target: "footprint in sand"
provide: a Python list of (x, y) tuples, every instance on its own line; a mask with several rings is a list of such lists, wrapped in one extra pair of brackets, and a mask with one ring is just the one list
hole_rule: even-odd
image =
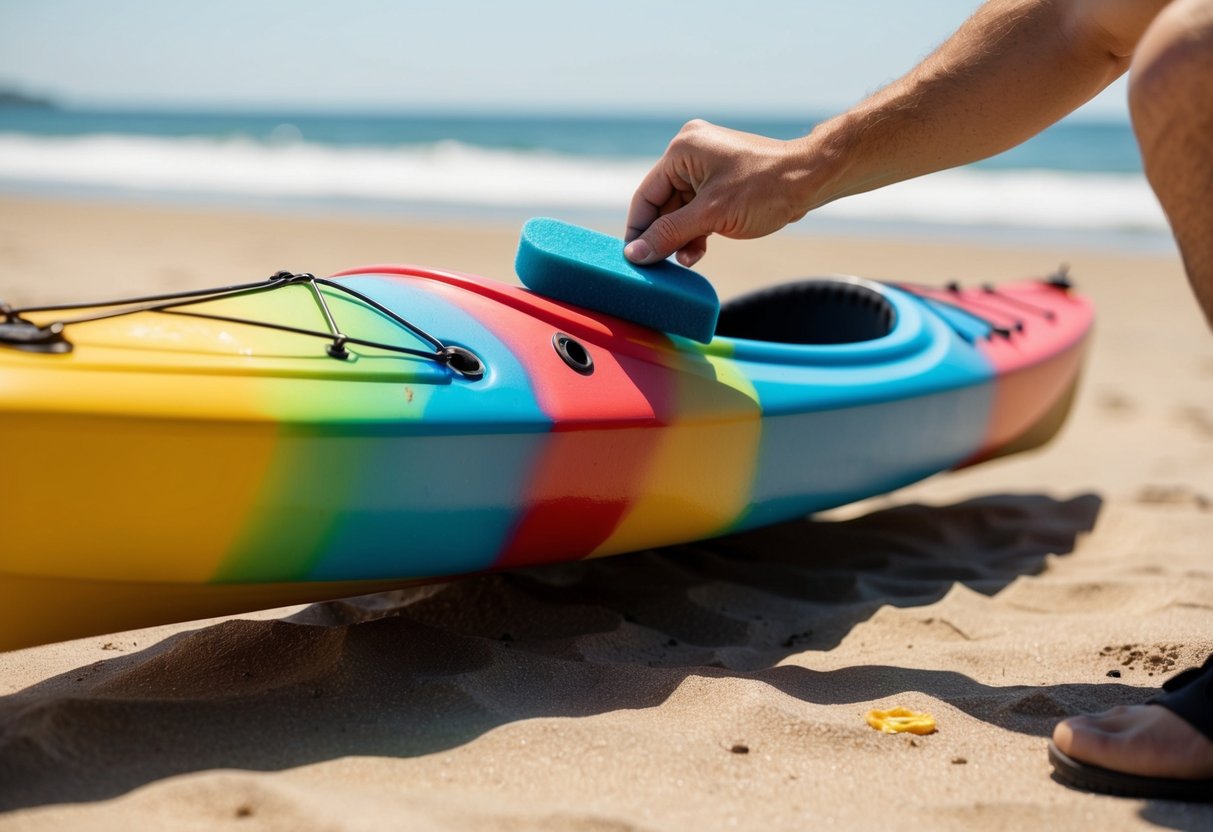
[(1185, 405), (1176, 409), (1175, 414), (1177, 421), (1194, 430), (1202, 439), (1213, 439), (1213, 414), (1205, 408), (1195, 405)]
[(1131, 416), (1137, 409), (1136, 402), (1129, 396), (1119, 390), (1113, 389), (1103, 389), (1096, 394), (1096, 402), (1098, 407), (1106, 413), (1124, 416)]
[(1185, 485), (1173, 485), (1147, 484), (1137, 493), (1136, 502), (1145, 505), (1192, 506), (1201, 511), (1213, 511), (1213, 498), (1203, 493), (1198, 492)]

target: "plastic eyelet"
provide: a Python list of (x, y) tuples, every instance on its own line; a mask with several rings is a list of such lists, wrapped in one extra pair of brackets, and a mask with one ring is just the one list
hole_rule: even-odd
[(594, 366), (592, 357), (586, 348), (577, 340), (562, 332), (556, 332), (552, 338), (552, 343), (556, 352), (567, 365), (576, 372), (583, 375), (593, 374)]
[(485, 371), (485, 366), (478, 356), (466, 349), (460, 347), (448, 346), (442, 351), (446, 358), (446, 365), (470, 381), (475, 381), (483, 378)]

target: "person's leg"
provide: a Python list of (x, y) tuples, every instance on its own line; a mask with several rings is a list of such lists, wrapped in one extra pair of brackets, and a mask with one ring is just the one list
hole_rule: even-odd
[[(1213, 0), (1176, 0), (1155, 19), (1136, 50), (1130, 72), (1130, 112), (1141, 149), (1146, 175), (1170, 221), (1191, 284), (1208, 322), (1213, 327), (1213, 77)], [(1156, 703), (1117, 708), (1100, 714), (1072, 717), (1057, 724), (1052, 738), (1056, 748), (1072, 759), (1113, 772), (1152, 778), (1213, 779), (1213, 741), (1172, 710)]]
[(1129, 77), (1129, 100), (1131, 117), (1141, 150), (1145, 172), (1170, 222), (1191, 284), (1208, 322), (1213, 327), (1213, 198), (1213, 68), (1213, 0), (1176, 0), (1162, 11), (1142, 38), (1134, 54)]

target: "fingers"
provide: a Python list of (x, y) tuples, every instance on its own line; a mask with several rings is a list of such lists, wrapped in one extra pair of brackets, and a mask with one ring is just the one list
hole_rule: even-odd
[(664, 259), (690, 246), (689, 256), (693, 257), (692, 262), (697, 261), (706, 250), (706, 238), (712, 229), (705, 219), (702, 202), (693, 200), (685, 206), (673, 212), (659, 216), (635, 239), (624, 247), (624, 254), (629, 260), (640, 265), (648, 265)]
[(712, 230), (702, 226), (702, 206), (694, 204), (697, 188), (687, 177), (686, 168), (687, 143), (684, 137), (707, 125), (702, 122), (690, 122), (683, 128), (659, 161), (642, 180), (631, 200), (625, 234), (625, 255), (633, 262), (643, 265), (655, 263), (677, 252), (683, 265), (698, 261), (706, 251), (706, 236)]
[(719, 127), (702, 121), (688, 122), (670, 144), (663, 156), (641, 181), (629, 207), (624, 253), (631, 262), (642, 265), (655, 263), (677, 253), (680, 264), (692, 266), (706, 254), (707, 237), (714, 233), (737, 238), (751, 238), (775, 232), (796, 215), (796, 201), (788, 183), (800, 182), (803, 165), (798, 148), (789, 143)]
[(706, 250), (706, 236), (713, 230), (705, 224), (704, 202), (696, 199), (696, 194), (691, 185), (668, 173), (659, 166), (642, 183), (633, 199), (625, 256), (633, 262), (642, 265), (653, 264), (685, 249), (684, 257), (695, 263)]
[(633, 196), (629, 208), (625, 241), (630, 243), (642, 234), (662, 214), (662, 209), (677, 193), (677, 189), (665, 169), (664, 158), (646, 174)]
[(691, 268), (706, 254), (707, 246), (707, 235), (702, 235), (692, 240), (682, 247), (677, 253), (676, 258), (680, 264), (687, 268)]

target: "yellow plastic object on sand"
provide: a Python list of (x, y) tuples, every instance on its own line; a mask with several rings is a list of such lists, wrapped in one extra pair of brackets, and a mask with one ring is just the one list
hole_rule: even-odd
[(900, 733), (905, 732), (922, 735), (929, 734), (936, 731), (936, 724), (934, 719), (930, 714), (912, 711), (903, 707), (896, 707), (889, 710), (869, 710), (865, 717), (868, 724), (873, 728), (885, 733)]

